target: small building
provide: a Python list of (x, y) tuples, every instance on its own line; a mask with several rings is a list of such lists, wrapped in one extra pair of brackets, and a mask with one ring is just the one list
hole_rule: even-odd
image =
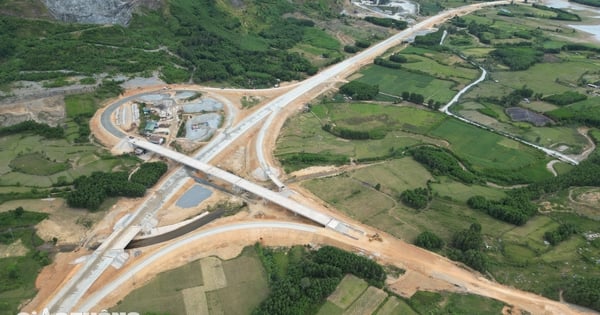
[(148, 137), (149, 142), (156, 144), (161, 145), (165, 142), (165, 139), (166, 138), (155, 135), (152, 135)]
[(152, 120), (148, 120), (146, 123), (144, 130), (147, 132), (153, 132), (158, 126), (157, 122)]

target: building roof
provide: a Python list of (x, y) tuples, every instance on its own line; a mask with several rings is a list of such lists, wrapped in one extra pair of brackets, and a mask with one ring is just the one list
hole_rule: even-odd
[(143, 128), (147, 131), (153, 131), (157, 126), (157, 122), (150, 120), (149, 119), (146, 123), (145, 128)]

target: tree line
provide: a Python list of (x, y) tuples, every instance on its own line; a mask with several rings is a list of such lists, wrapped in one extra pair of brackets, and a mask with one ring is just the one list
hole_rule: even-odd
[(64, 138), (65, 134), (64, 129), (59, 126), (55, 127), (52, 127), (44, 123), (39, 123), (33, 120), (28, 120), (9, 126), (0, 128), (0, 136), (4, 136), (14, 134), (25, 132), (30, 132), (48, 139), (57, 139)]
[(391, 19), (393, 18), (383, 18), (371, 16), (368, 16), (363, 19), (366, 21), (376, 25), (401, 30), (403, 30), (407, 28), (408, 24), (406, 21)]
[(418, 210), (423, 209), (427, 206), (432, 197), (430, 192), (428, 188), (418, 187), (419, 188), (405, 190), (399, 195), (399, 199), (406, 205), (410, 207)]
[(305, 252), (301, 258), (296, 261), (290, 261), (286, 273), (282, 276), (277, 273), (278, 266), (275, 257), (275, 253), (272, 249), (264, 248), (258, 244), (255, 247), (270, 279), (271, 292), (268, 298), (261, 303), (258, 308), (254, 310), (252, 314), (307, 314), (316, 313), (325, 300), (336, 288), (345, 274), (351, 273), (366, 280), (369, 284), (382, 288), (386, 275), (382, 267), (370, 259), (329, 246), (325, 246), (314, 252)]
[[(165, 163), (160, 162), (142, 164), (139, 170), (131, 176), (132, 180), (129, 180), (129, 174), (126, 172), (95, 172), (88, 176), (81, 176), (76, 179), (73, 184), (74, 190), (69, 193), (67, 197), (67, 203), (70, 207), (79, 208), (85, 208), (91, 210), (97, 210), (105, 199), (109, 197), (140, 197), (144, 195), (147, 187), (152, 186), (166, 171), (167, 167)], [(147, 166), (143, 165), (150, 164)]]
[(536, 206), (528, 200), (525, 194), (511, 194), (511, 196), (500, 200), (499, 201), (489, 200), (482, 196), (474, 196), (468, 199), (467, 202), (468, 206), (476, 210), (484, 212), (493, 217), (502, 221), (516, 225), (524, 225), (537, 211)]
[(466, 183), (472, 183), (476, 181), (476, 176), (462, 168), (457, 160), (454, 156), (442, 149), (436, 147), (424, 146), (420, 146), (410, 151), (414, 159), (424, 165), (434, 175), (448, 175), (459, 180), (460, 181)]
[(352, 81), (345, 84), (340, 87), (340, 93), (350, 97), (355, 100), (371, 100), (375, 98), (379, 93), (379, 85), (372, 85), (358, 81)]

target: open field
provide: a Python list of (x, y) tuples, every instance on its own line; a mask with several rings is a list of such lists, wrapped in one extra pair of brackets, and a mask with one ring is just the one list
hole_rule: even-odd
[[(265, 273), (261, 263), (253, 247), (248, 247), (236, 258), (226, 261), (222, 261), (213, 257), (204, 258), (158, 275), (148, 283), (130, 293), (112, 309), (114, 310), (165, 313), (171, 314), (202, 313), (208, 311), (212, 314), (250, 314), (255, 307), (268, 295), (268, 285)], [(203, 309), (186, 309), (187, 306), (201, 307)]]
[(411, 72), (403, 69), (391, 69), (376, 65), (370, 65), (359, 72), (363, 75), (357, 80), (372, 85), (379, 85), (380, 91), (391, 95), (399, 96), (404, 92), (411, 92), (420, 94), (424, 96), (426, 100), (433, 99), (444, 103), (448, 101), (454, 96), (456, 83), (451, 81), (439, 79), (430, 75)]
[(351, 315), (366, 315), (370, 314), (381, 315), (456, 314), (500, 314), (504, 304), (498, 301), (474, 295), (440, 292), (432, 292), (418, 291), (409, 299), (404, 299), (393, 295), (389, 295), (384, 291), (371, 286), (367, 288), (367, 284), (362, 280), (358, 279), (351, 275), (346, 275), (334, 292), (327, 298), (327, 302), (321, 306), (317, 314), (322, 315), (338, 314)]
[[(339, 154), (361, 160), (387, 156), (390, 152), (390, 148), (404, 148), (425, 143), (434, 144), (440, 146), (444, 146), (444, 141), (413, 132), (419, 132), (423, 133), (439, 122), (444, 117), (438, 113), (419, 110), (412, 107), (406, 107), (369, 105), (366, 110), (363, 106), (344, 104), (320, 104), (313, 106), (314, 113), (308, 113), (300, 114), (287, 121), (278, 139), (275, 155), (279, 157), (298, 152)], [(348, 140), (339, 138), (321, 129), (322, 123), (331, 119), (348, 119), (340, 122), (340, 124), (354, 127), (359, 126), (379, 127), (390, 128), (388, 134), (382, 139), (365, 141), (361, 140)], [(369, 117), (360, 122), (352, 121), (352, 117), (360, 116), (364, 109)]]
[(328, 300), (336, 305), (341, 308), (344, 309), (348, 308), (355, 300), (364, 293), (368, 286), (367, 282), (350, 274), (345, 276), (337, 287), (335, 291), (328, 297)]
[(446, 139), (450, 144), (450, 149), (458, 156), (467, 162), (476, 170), (482, 172), (489, 169), (504, 170), (521, 170), (521, 173), (526, 174), (530, 180), (546, 178), (552, 175), (545, 168), (545, 163), (549, 160), (543, 153), (518, 142), (488, 131), (482, 130), (474, 126), (466, 124), (456, 120), (448, 119), (431, 132), (431, 135)]
[(504, 304), (498, 301), (474, 295), (451, 293), (443, 292), (439, 293), (420, 291), (410, 298), (409, 303), (415, 310), (422, 314), (463, 314), (494, 315), (500, 314)]
[(36, 292), (35, 282), (37, 275), (42, 267), (50, 263), (50, 259), (48, 253), (40, 251), (36, 248), (45, 242), (36, 234), (34, 226), (47, 218), (47, 214), (36, 212), (31, 212), (26, 209), (22, 214), (18, 215), (13, 211), (9, 212), (0, 212), (0, 245), (5, 255), (0, 257), (0, 315), (9, 315), (16, 314), (21, 303), (25, 300), (33, 297)]
[(342, 175), (331, 178), (310, 180), (302, 185), (318, 195), (322, 199), (327, 201), (350, 216), (361, 221), (367, 220), (381, 213), (387, 213), (387, 211), (394, 207), (396, 203), (394, 199), (348, 176)]
[(465, 202), (474, 195), (479, 195), (494, 200), (500, 199), (506, 196), (504, 192), (498, 189), (485, 186), (475, 185), (467, 185), (447, 177), (439, 176), (437, 180), (431, 184), (433, 191), (442, 198), (447, 198), (461, 202)]
[[(129, 157), (112, 157), (102, 149), (90, 144), (73, 145), (69, 141), (61, 139), (43, 139), (38, 136), (12, 135), (10, 136), (0, 137), (0, 171), (1, 177), (0, 182), (1, 186), (15, 186), (48, 187), (61, 181), (69, 182), (82, 175), (88, 175), (95, 171), (109, 171), (117, 168), (128, 169), (137, 163), (137, 158)], [(39, 143), (45, 143), (41, 147)], [(18, 170), (26, 170), (26, 173)]]

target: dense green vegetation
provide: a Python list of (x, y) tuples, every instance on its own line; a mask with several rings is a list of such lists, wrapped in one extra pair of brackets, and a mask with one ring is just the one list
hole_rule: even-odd
[(367, 258), (332, 247), (325, 246), (313, 252), (307, 252), (301, 247), (294, 248), (288, 253), (281, 253), (268, 248), (264, 248), (257, 244), (256, 249), (269, 276), (271, 291), (270, 296), (252, 313), (257, 314), (305, 314), (316, 313), (320, 306), (335, 289), (345, 274), (351, 273), (364, 279), (372, 285), (382, 287), (386, 276), (382, 267)]
[(9, 126), (0, 128), (0, 136), (4, 136), (8, 135), (21, 133), (28, 132), (45, 137), (45, 138), (50, 139), (60, 138), (64, 137), (64, 130), (60, 127), (52, 127), (46, 124), (37, 122), (32, 120), (28, 120), (23, 122)]
[(481, 231), (481, 225), (477, 223), (472, 223), (469, 228), (455, 233), (452, 239), (451, 245), (455, 250), (450, 250), (448, 254), (451, 259), (460, 261), (480, 272), (486, 272), (488, 267), (488, 260), (486, 256), (482, 251), (484, 243)]
[(439, 250), (443, 248), (444, 246), (444, 242), (439, 236), (432, 232), (428, 231), (424, 231), (417, 236), (414, 242), (415, 245), (429, 250)]
[(553, 104), (561, 106), (566, 105), (585, 100), (587, 99), (587, 95), (581, 94), (575, 91), (566, 91), (560, 94), (555, 94), (548, 96), (544, 97), (543, 100)]
[(395, 28), (396, 29), (401, 30), (405, 29), (408, 25), (406, 21), (403, 21), (390, 18), (383, 18), (371, 16), (368, 16), (363, 19), (373, 24), (385, 27)]
[(548, 241), (552, 245), (556, 245), (561, 242), (566, 240), (572, 235), (577, 233), (577, 229), (574, 225), (567, 223), (561, 225), (555, 230), (551, 231), (547, 231), (544, 235), (544, 239)]
[(503, 47), (492, 51), (491, 55), (499, 60), (513, 71), (524, 70), (541, 61), (543, 56), (543, 52), (539, 50), (534, 49), (530, 47)]
[(372, 85), (368, 84), (358, 81), (352, 81), (345, 84), (340, 87), (340, 93), (351, 97), (356, 100), (370, 100), (376, 97), (379, 92), (379, 87), (376, 85)]
[(457, 159), (447, 152), (438, 148), (427, 146), (422, 146), (412, 150), (411, 153), (414, 159), (424, 165), (435, 175), (450, 175), (466, 183), (471, 183), (475, 181), (476, 177), (472, 174), (462, 168)]
[(144, 195), (146, 188), (154, 184), (166, 170), (166, 165), (162, 162), (154, 162), (147, 165), (142, 164), (139, 169), (144, 171), (135, 175), (137, 172), (132, 175), (130, 181), (128, 172), (95, 172), (88, 176), (81, 176), (74, 181), (74, 189), (67, 197), (67, 202), (69, 206), (79, 208), (85, 208), (96, 211), (107, 197), (123, 196), (128, 197), (140, 197)]
[(286, 166), (286, 171), (290, 172), (311, 166), (327, 164), (340, 165), (347, 163), (349, 161), (348, 157), (343, 155), (338, 154), (324, 153), (320, 154), (314, 153), (301, 152), (297, 153), (292, 153), (279, 156), (279, 160)]
[(143, 163), (131, 176), (130, 181), (134, 183), (138, 183), (148, 188), (153, 186), (162, 176), (167, 170), (167, 165), (163, 162), (152, 162), (148, 163)]
[(566, 301), (587, 307), (588, 307), (597, 311), (600, 311), (600, 278), (591, 278), (589, 279), (577, 279), (571, 280), (563, 292), (563, 296)]
[(34, 226), (49, 216), (47, 214), (27, 211), (20, 206), (12, 210), (4, 212), (0, 212), (0, 244), (7, 245), (19, 241), (27, 248), (27, 253), (23, 256), (13, 256), (0, 258), (0, 314), (14, 314), (18, 313), (18, 308), (25, 299), (32, 298), (36, 291), (35, 286), (35, 281), (40, 269), (44, 266), (50, 263), (50, 258), (47, 253), (36, 248), (44, 243), (38, 236), (35, 231)]
[(473, 196), (466, 202), (471, 208), (482, 211), (497, 219), (516, 225), (523, 225), (527, 222), (529, 218), (535, 214), (537, 210), (534, 204), (528, 201), (525, 194), (511, 193), (510, 197), (497, 201), (488, 200), (484, 197), (480, 196)]
[(399, 198), (403, 203), (412, 208), (417, 209), (422, 209), (426, 207), (431, 199), (430, 193), (429, 189), (420, 187), (410, 190), (405, 190), (400, 194)]
[[(304, 40), (305, 30), (315, 28), (312, 20), (283, 17), (294, 12), (306, 12), (316, 18), (332, 18), (329, 13), (333, 8), (314, 8), (308, 5), (283, 1), (251, 1), (245, 4), (243, 9), (208, 1), (174, 0), (155, 11), (146, 10), (134, 16), (128, 27), (119, 26), (95, 27), (87, 25), (66, 24), (40, 20), (29, 20), (13, 17), (1, 17), (0, 22), (0, 39), (3, 43), (0, 53), (0, 60), (6, 61), (0, 65), (0, 84), (24, 79), (55, 80), (49, 83), (55, 86), (65, 84), (64, 77), (76, 74), (114, 73), (137, 74), (160, 69), (162, 79), (168, 82), (185, 82), (191, 77), (196, 82), (216, 81), (251, 87), (271, 86), (281, 80), (287, 81), (302, 78), (307, 74), (315, 73), (317, 68), (299, 53), (289, 50), (296, 44)], [(58, 70), (72, 71), (64, 73)]]

